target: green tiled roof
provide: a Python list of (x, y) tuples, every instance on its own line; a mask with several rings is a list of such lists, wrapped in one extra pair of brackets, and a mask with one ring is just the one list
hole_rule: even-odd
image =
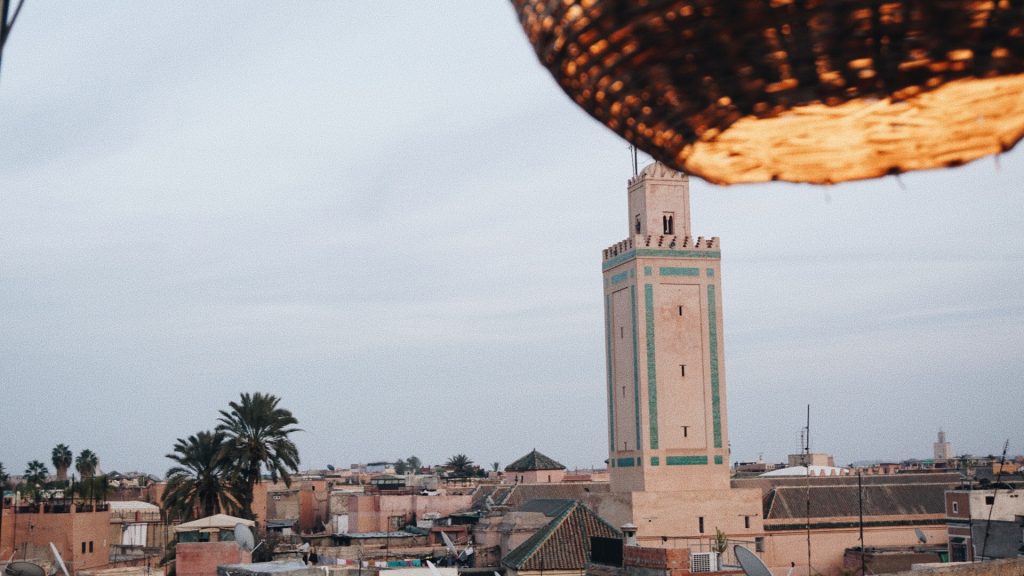
[(565, 466), (542, 454), (535, 449), (534, 450), (505, 467), (505, 472), (520, 472), (542, 470), (564, 470)]
[(502, 559), (502, 565), (518, 571), (543, 570), (582, 570), (588, 562), (590, 551), (590, 537), (622, 538), (621, 532), (602, 519), (585, 505), (577, 501), (567, 500), (548, 500), (546, 501), (532, 501), (526, 504), (531, 510), (542, 511), (554, 519)]

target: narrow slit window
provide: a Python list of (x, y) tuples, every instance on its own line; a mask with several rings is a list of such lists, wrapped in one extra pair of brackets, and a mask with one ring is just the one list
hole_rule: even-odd
[(680, 366), (681, 370), (681, 376), (684, 377), (685, 377), (685, 369), (686, 365), (685, 364), (681, 364)]
[(703, 534), (705, 532), (704, 523), (704, 517), (698, 517), (698, 529), (699, 533)]
[(679, 316), (683, 316), (683, 306), (681, 305), (679, 306), (678, 307), (678, 314)]

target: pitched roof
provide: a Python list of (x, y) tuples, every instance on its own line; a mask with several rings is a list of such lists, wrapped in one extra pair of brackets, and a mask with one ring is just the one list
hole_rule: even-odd
[(564, 470), (565, 466), (542, 454), (535, 449), (529, 453), (505, 467), (504, 471), (511, 472), (520, 472), (540, 470)]
[[(780, 486), (773, 489), (765, 500), (765, 521), (806, 518), (808, 514), (808, 497), (810, 501), (810, 518), (858, 517), (860, 500), (857, 485), (820, 485), (807, 487), (791, 486)], [(944, 494), (948, 486), (943, 483), (923, 484), (880, 484), (863, 486), (863, 508), (865, 516), (927, 515), (945, 513), (945, 501)]]
[(221, 529), (223, 530), (232, 529), (238, 524), (242, 524), (248, 527), (252, 527), (256, 524), (251, 520), (235, 517), (224, 514), (216, 514), (189, 522), (180, 524), (174, 528), (177, 533), (213, 529)]
[(518, 484), (513, 486), (502, 502), (505, 505), (512, 507), (520, 506), (531, 500), (542, 499), (561, 499), (586, 501), (591, 495), (611, 492), (609, 482), (592, 482), (590, 483), (578, 483), (564, 484), (560, 483), (542, 484)]
[(525, 504), (522, 508), (542, 513), (553, 518), (550, 522), (502, 559), (502, 564), (517, 571), (532, 570), (582, 570), (588, 562), (590, 551), (590, 537), (622, 538), (621, 532), (605, 521), (584, 504), (570, 500), (535, 500)]

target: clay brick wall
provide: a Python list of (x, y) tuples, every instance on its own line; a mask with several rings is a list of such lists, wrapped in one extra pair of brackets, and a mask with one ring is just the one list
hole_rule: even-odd
[(623, 561), (624, 567), (631, 567), (689, 572), (689, 553), (686, 549), (651, 548), (632, 546), (626, 546), (623, 550)]
[(251, 563), (251, 553), (241, 548), (234, 542), (178, 543), (176, 547), (176, 575), (181, 576), (216, 576), (218, 565), (245, 563)]

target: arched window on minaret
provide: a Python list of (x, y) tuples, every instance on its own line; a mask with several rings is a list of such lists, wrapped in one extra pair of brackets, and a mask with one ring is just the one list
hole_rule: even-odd
[(673, 221), (674, 213), (663, 213), (663, 235), (674, 235), (674, 225)]

